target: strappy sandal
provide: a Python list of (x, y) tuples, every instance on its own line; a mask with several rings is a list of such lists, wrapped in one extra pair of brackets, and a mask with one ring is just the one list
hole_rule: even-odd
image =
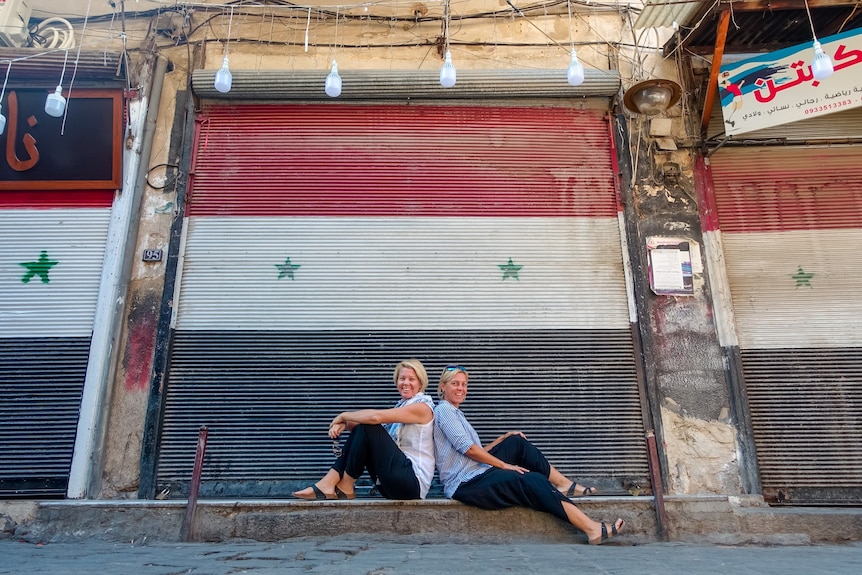
[(294, 496), (300, 499), (309, 500), (326, 500), (339, 498), (338, 497), (337, 493), (330, 496), (326, 494), (319, 488), (314, 483), (311, 487), (315, 496), (309, 497), (298, 495), (299, 492), (294, 492)]
[(336, 486), (335, 489), (336, 498), (344, 500), (351, 500), (356, 498), (355, 492), (350, 494), (346, 493)]
[[(619, 517), (614, 523), (610, 525), (611, 530), (609, 535), (607, 527), (610, 524), (602, 523), (601, 526), (601, 537), (589, 540), (589, 545), (599, 545), (618, 535), (626, 523)], [(620, 527), (616, 527), (618, 523)]]
[(592, 495), (597, 491), (595, 487), (584, 487), (581, 493), (576, 493), (577, 482), (572, 482), (572, 483), (568, 490), (566, 491), (565, 496), (569, 498), (574, 497), (578, 497)]

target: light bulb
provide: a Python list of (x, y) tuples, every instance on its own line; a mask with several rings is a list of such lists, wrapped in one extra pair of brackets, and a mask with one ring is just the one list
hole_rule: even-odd
[(818, 80), (822, 80), (830, 76), (835, 72), (831, 58), (822, 50), (820, 42), (816, 40), (813, 42), (814, 56), (811, 66), (814, 78)]
[(222, 93), (227, 93), (231, 90), (232, 82), (232, 75), (229, 69), (229, 61), (226, 55), (223, 60), (222, 66), (215, 74), (214, 86), (216, 90)]
[(7, 120), (5, 116), (2, 113), (2, 105), (0, 105), (0, 136), (4, 133)]
[(584, 70), (583, 66), (579, 61), (577, 57), (576, 50), (572, 48), (571, 55), (571, 60), (567, 72), (568, 83), (573, 86), (580, 86), (584, 81)]
[(337, 62), (333, 60), (330, 73), (327, 76), (325, 82), (325, 91), (328, 96), (335, 98), (341, 94), (342, 88), (342, 80), (338, 72)]
[(46, 99), (45, 108), (45, 113), (53, 117), (61, 117), (65, 111), (66, 101), (62, 94), (62, 86), (58, 85), (55, 90), (55, 92), (48, 95)]
[(448, 50), (445, 54), (444, 63), (440, 70), (440, 84), (445, 88), (450, 88), (454, 86), (456, 82), (456, 69), (453, 65), (450, 52)]

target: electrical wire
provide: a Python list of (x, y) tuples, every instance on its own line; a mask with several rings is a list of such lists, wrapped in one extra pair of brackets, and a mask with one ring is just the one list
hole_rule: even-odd
[[(75, 47), (74, 29), (72, 24), (69, 20), (59, 17), (53, 17), (41, 21), (29, 32), (31, 41), (35, 45), (44, 49), (67, 49)], [(56, 23), (62, 24), (62, 28), (53, 25)]]

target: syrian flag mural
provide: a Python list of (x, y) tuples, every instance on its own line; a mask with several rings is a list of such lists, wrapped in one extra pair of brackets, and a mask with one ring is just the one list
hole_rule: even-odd
[(862, 278), (862, 179), (857, 168), (859, 152), (857, 147), (762, 148), (723, 150), (712, 161), (717, 219), (708, 224), (707, 234), (721, 234), (738, 340), (721, 342), (728, 347), (738, 346), (745, 379), (764, 494), (769, 498), (840, 501), (860, 498), (859, 479), (862, 474), (862, 450), (857, 439), (862, 431), (862, 300), (858, 297)]
[(3, 296), (0, 300), (0, 463), (0, 493), (62, 494), (66, 490), (86, 369), (111, 210), (106, 208), (0, 209), (0, 281)]
[(607, 125), (602, 112), (552, 108), (506, 108), (435, 106), (342, 106), (250, 105), (205, 107), (200, 120), (181, 256), (181, 268), (158, 471), (158, 485), (181, 495), (190, 475), (199, 424), (209, 426), (209, 467), (204, 469), (203, 493), (282, 495), (324, 472), (333, 458), (326, 424), (339, 410), (393, 405), (397, 399), (390, 371), (399, 360), (415, 356), (427, 366), (432, 396), (442, 367), (452, 362), (468, 366), (472, 389), (464, 407), (485, 439), (511, 429), (523, 429), (567, 473), (608, 480), (608, 487), (647, 481), (626, 284)]

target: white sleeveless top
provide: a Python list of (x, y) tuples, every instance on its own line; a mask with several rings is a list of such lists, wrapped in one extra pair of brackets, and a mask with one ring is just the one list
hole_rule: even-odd
[[(411, 462), (420, 487), (420, 496), (423, 500), (428, 493), (435, 469), (434, 445), (433, 436), (434, 424), (433, 420), (424, 424), (386, 424), (387, 430), (393, 438), (398, 446)], [(399, 402), (395, 407), (400, 407), (419, 402), (427, 404), (433, 411), (434, 403), (430, 396), (420, 393), (408, 400)]]

